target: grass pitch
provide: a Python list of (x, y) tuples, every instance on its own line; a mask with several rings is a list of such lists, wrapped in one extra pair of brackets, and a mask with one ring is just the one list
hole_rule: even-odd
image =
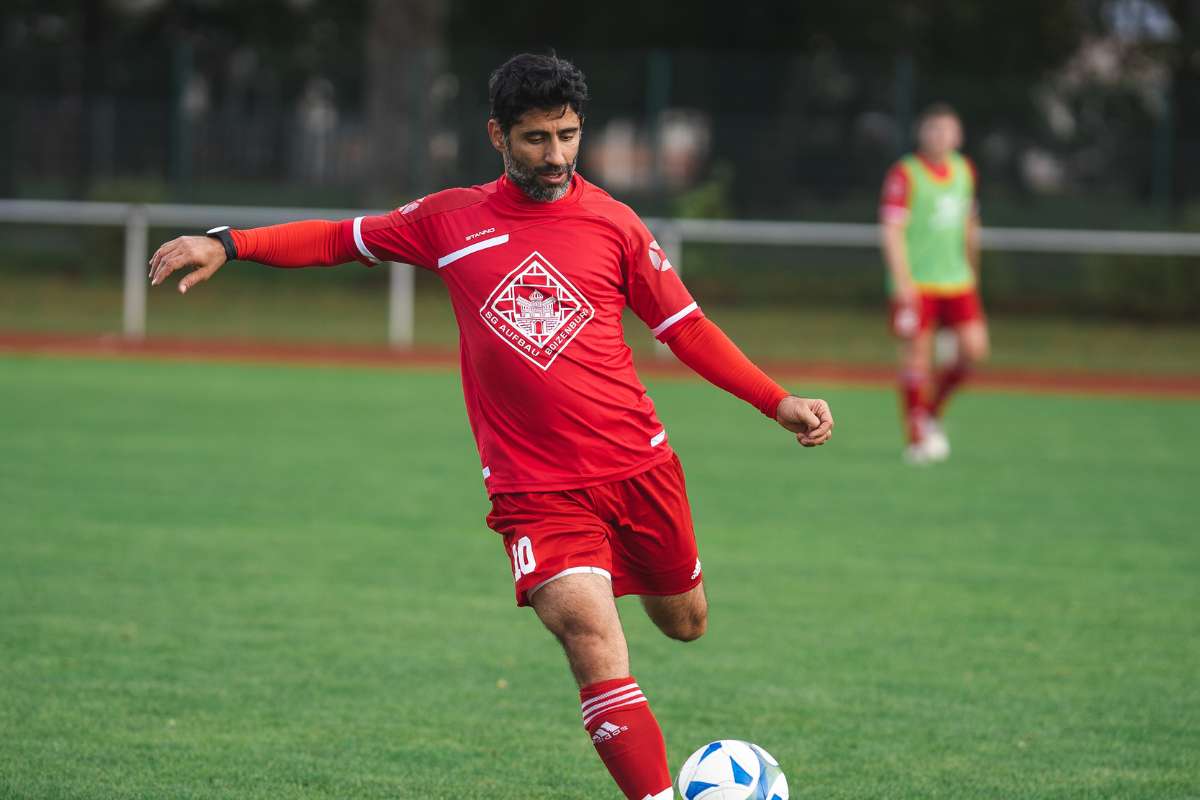
[[(487, 506), (455, 374), (5, 357), (0, 371), (0, 798), (609, 798), (617, 795), (578, 722), (577, 696), (558, 648), (528, 611), (513, 608), (510, 570), (498, 538), (482, 524)], [(664, 726), (674, 770), (692, 749), (716, 737), (752, 738), (779, 757), (799, 798), (1180, 798), (1200, 796), (1200, 540), (1195, 519), (1200, 408), (1194, 403), (967, 393), (951, 409), (954, 459), (930, 470), (901, 466), (893, 397), (881, 391), (824, 388), (839, 423), (832, 445), (805, 452), (748, 407), (701, 383), (660, 379), (650, 387), (688, 474), (712, 605), (709, 635), (689, 646), (662, 639), (631, 600), (622, 601), (636, 675)]]

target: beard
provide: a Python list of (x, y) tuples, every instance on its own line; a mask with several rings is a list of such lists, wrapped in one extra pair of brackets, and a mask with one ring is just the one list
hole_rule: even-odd
[[(522, 164), (512, 155), (511, 148), (506, 146), (502, 154), (506, 176), (531, 199), (538, 202), (553, 202), (562, 198), (570, 189), (578, 158), (561, 168), (551, 167), (529, 167)], [(537, 180), (540, 175), (555, 175), (566, 173), (566, 179), (561, 185), (546, 185)]]

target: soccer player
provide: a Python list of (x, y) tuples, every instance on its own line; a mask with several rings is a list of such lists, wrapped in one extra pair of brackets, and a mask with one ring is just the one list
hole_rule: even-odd
[[(892, 300), (891, 319), (893, 332), (900, 338), (900, 394), (908, 445), (903, 453), (908, 463), (921, 464), (948, 459), (950, 446), (940, 421), (948, 399), (967, 377), (973, 366), (987, 358), (989, 346), (987, 329), (978, 292), (980, 223), (976, 198), (977, 174), (973, 164), (958, 152), (963, 136), (959, 115), (947, 104), (936, 104), (925, 110), (918, 120), (918, 151), (901, 159), (888, 172), (883, 187), (881, 205), (882, 246)], [(956, 342), (955, 358), (931, 379), (934, 332), (940, 326), (952, 331)]]
[(632, 673), (614, 597), (636, 593), (652, 621), (670, 638), (694, 641), (707, 629), (707, 604), (682, 469), (622, 338), (621, 310), (628, 305), (680, 359), (709, 381), (746, 401), (811, 447), (828, 441), (834, 422), (825, 401), (792, 396), (753, 365), (698, 307), (657, 242), (633, 211), (576, 173), (587, 91), (582, 72), (556, 56), (524, 54), (512, 58), (491, 74), (488, 137), (503, 161), (504, 174), (492, 183), (430, 194), (386, 214), (335, 221), (307, 221), (247, 230), (215, 229), (206, 236), (184, 236), (164, 244), (151, 258), (151, 280), (156, 286), (177, 270), (191, 268), (178, 285), (184, 294), (235, 258), (283, 267), (397, 260), (433, 270), (446, 284), (459, 327), (461, 367), (466, 406), (492, 508), (486, 523), (501, 536), (512, 567), (517, 606), (530, 606), (562, 645), (579, 688), (583, 722), (601, 759), (626, 797), (638, 800), (670, 800), (672, 791), (663, 736)]

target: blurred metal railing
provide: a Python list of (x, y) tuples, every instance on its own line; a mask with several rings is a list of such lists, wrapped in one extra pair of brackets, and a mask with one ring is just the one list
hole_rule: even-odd
[[(121, 226), (125, 230), (123, 329), (125, 337), (138, 340), (145, 336), (149, 227), (171, 227), (194, 233), (219, 225), (252, 227), (305, 219), (343, 219), (374, 212), (351, 209), (154, 204), (0, 199), (0, 222), (36, 224)], [(684, 242), (789, 246), (877, 247), (879, 239), (878, 226), (870, 224), (688, 219), (645, 219), (676, 270), (682, 270)], [(981, 247), (988, 250), (1050, 253), (1200, 256), (1200, 234), (1161, 232), (1012, 228), (984, 228)], [(412, 345), (414, 329), (414, 267), (390, 261), (389, 342), (397, 348)]]
[[(339, 219), (377, 212), (348, 209), (234, 206), (21, 200), (0, 200), (0, 222), (37, 224), (123, 226), (125, 230), (123, 310), (123, 335), (131, 340), (145, 337), (149, 250), (148, 233), (151, 226), (179, 228), (186, 232), (197, 233), (219, 225), (254, 227), (304, 219)], [(389, 273), (389, 342), (396, 347), (407, 347), (413, 343), (414, 273), (412, 265), (387, 262)]]

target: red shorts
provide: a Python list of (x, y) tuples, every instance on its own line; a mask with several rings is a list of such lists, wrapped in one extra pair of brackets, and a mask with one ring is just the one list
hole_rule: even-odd
[(961, 293), (948, 295), (933, 294), (923, 292), (919, 293), (917, 302), (914, 307), (892, 301), (891, 326), (894, 334), (902, 338), (909, 338), (935, 327), (955, 327), (968, 322), (985, 318), (977, 290), (973, 288)]
[(682, 468), (676, 455), (671, 460), (627, 479), (587, 488), (547, 492), (497, 494), (492, 497), (492, 510), (487, 519), (488, 527), (501, 534), (512, 566), (518, 607), (529, 605), (529, 596), (548, 582), (568, 574), (587, 573), (602, 574), (612, 582), (613, 595), (673, 595), (689, 591), (701, 582), (700, 564)]

